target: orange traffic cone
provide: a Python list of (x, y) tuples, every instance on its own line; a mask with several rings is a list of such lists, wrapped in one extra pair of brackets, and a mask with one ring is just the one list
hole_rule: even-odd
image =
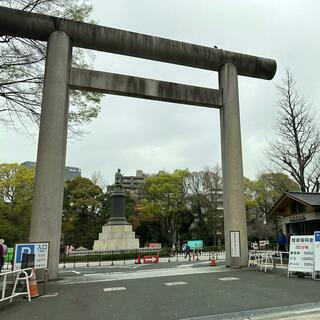
[(141, 258), (139, 253), (136, 264), (141, 264)]
[(211, 258), (210, 266), (216, 266), (216, 260), (213, 258)]
[(30, 297), (32, 298), (36, 298), (40, 296), (38, 289), (37, 282), (36, 278), (35, 271), (33, 268), (32, 271), (31, 278), (29, 279), (29, 283)]

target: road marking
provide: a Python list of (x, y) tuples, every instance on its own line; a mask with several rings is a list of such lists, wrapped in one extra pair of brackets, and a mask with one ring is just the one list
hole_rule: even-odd
[(233, 277), (224, 277), (222, 278), (218, 278), (218, 280), (225, 281), (240, 280), (239, 278)]
[(107, 288), (104, 288), (103, 291), (105, 292), (116, 291), (120, 291), (127, 290), (126, 287), (111, 287)]
[(72, 272), (79, 275), (82, 273), (74, 270), (70, 271)]
[(49, 294), (40, 296), (40, 298), (49, 298), (58, 296), (59, 293), (51, 293), (53, 294)]
[(187, 283), (182, 281), (180, 282), (175, 282), (163, 283), (167, 286), (171, 286), (186, 285)]
[(306, 304), (285, 306), (251, 310), (240, 312), (219, 314), (215, 314), (211, 315), (179, 319), (182, 320), (213, 320), (232, 319), (236, 320), (240, 319), (247, 320), (253, 319), (257, 320), (286, 319), (291, 320), (306, 319), (319, 319), (319, 313), (313, 314), (320, 311), (320, 307), (315, 307), (315, 305), (319, 305), (319, 303), (308, 303)]
[(214, 268), (210, 267), (186, 268), (175, 268), (177, 267), (169, 268), (156, 269), (142, 270), (137, 270), (129, 272), (111, 273), (113, 272), (106, 273), (86, 274), (86, 276), (72, 277), (65, 278), (65, 280), (57, 282), (57, 284), (69, 285), (76, 284), (95, 283), (112, 281), (116, 281), (136, 279), (141, 279), (162, 277), (166, 277), (184, 275), (191, 275), (211, 273), (225, 273), (233, 271), (232, 269), (227, 269), (223, 266), (218, 266)]
[(176, 267), (178, 268), (182, 268), (189, 267), (193, 267), (193, 264), (183, 264)]

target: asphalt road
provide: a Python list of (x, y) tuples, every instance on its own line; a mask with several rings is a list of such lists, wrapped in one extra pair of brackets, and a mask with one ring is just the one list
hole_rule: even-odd
[(121, 268), (87, 268), (71, 270), (62, 270), (61, 276), (63, 280), (50, 283), (48, 290), (51, 296), (38, 298), (29, 303), (25, 300), (18, 298), (10, 305), (8, 303), (0, 305), (0, 318), (8, 320), (29, 319), (61, 320), (104, 319), (173, 319), (184, 319), (201, 317), (196, 319), (232, 319), (241, 313), (238, 319), (250, 319), (249, 314), (261, 314), (267, 312), (286, 312), (301, 308), (320, 310), (320, 297), (319, 282), (303, 278), (287, 278), (284, 272), (270, 272), (266, 273), (247, 269), (235, 270), (228, 269), (222, 266), (214, 268), (205, 263), (197, 264), (187, 264), (178, 264), (142, 266), (128, 266)]

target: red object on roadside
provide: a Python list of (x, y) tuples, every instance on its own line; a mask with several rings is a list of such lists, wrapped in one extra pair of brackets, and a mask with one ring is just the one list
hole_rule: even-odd
[(216, 266), (216, 260), (213, 258), (212, 257), (210, 264), (212, 266)]
[(141, 264), (141, 258), (139, 253), (136, 264)]
[(153, 255), (149, 256), (144, 256), (144, 264), (149, 263), (159, 263), (159, 257), (160, 259), (159, 255)]

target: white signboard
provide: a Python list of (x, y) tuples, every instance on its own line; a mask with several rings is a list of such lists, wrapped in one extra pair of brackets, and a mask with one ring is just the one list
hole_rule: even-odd
[(314, 234), (314, 271), (320, 271), (320, 231), (316, 231)]
[(231, 253), (231, 257), (240, 257), (240, 231), (230, 231), (230, 235)]
[(288, 272), (304, 272), (313, 273), (314, 261), (314, 236), (304, 235), (306, 236), (300, 235), (302, 236), (291, 236), (290, 241), (289, 261)]
[(49, 243), (49, 242), (38, 242), (36, 243), (31, 243), (17, 244), (15, 245), (13, 270), (17, 270), (21, 269), (22, 256), (24, 253), (27, 254), (34, 254), (34, 268), (36, 269), (47, 268), (48, 266)]

